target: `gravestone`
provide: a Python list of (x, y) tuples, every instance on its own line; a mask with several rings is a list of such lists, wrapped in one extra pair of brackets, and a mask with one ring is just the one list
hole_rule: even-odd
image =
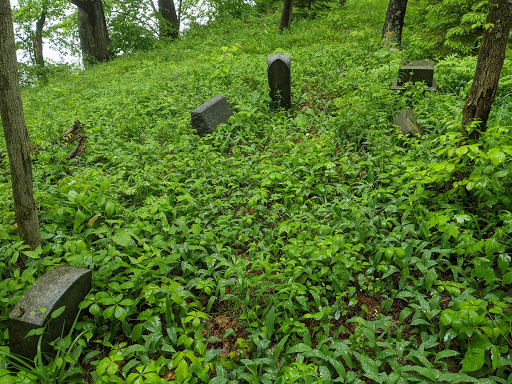
[(191, 124), (193, 129), (196, 129), (200, 137), (204, 136), (215, 131), (217, 126), (224, 123), (227, 123), (229, 118), (233, 115), (233, 113), (226, 99), (222, 96), (218, 95), (195, 109), (191, 113)]
[[(68, 333), (78, 313), (80, 302), (84, 300), (91, 288), (92, 270), (62, 265), (54, 268), (40, 277), (21, 299), (11, 312), (8, 320), (10, 352), (33, 360), (37, 353), (37, 347), (40, 336), (34, 335), (26, 338), (27, 333), (33, 329), (46, 327), (41, 344), (41, 350), (48, 353), (52, 352), (50, 341)], [(54, 319), (51, 318), (51, 313), (65, 305), (64, 313)]]
[(272, 107), (276, 109), (279, 108), (291, 109), (291, 60), (290, 55), (285, 55), (279, 52), (275, 55), (268, 56), (268, 79), (270, 90), (270, 95), (272, 102)]
[(404, 136), (409, 134), (413, 136), (418, 136), (423, 134), (423, 130), (417, 122), (417, 118), (412, 109), (406, 109), (398, 115), (394, 117), (394, 123), (401, 128), (399, 129)]
[(423, 82), (427, 85), (427, 91), (433, 91), (437, 90), (437, 84), (434, 78), (434, 68), (435, 64), (434, 61), (417, 61), (413, 62), (403, 62), (399, 69), (398, 77), (394, 79), (392, 87), (393, 90), (404, 90), (404, 84), (408, 82), (412, 83)]

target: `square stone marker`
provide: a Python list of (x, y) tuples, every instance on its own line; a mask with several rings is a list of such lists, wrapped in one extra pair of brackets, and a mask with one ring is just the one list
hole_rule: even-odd
[(233, 113), (228, 103), (224, 97), (220, 95), (218, 95), (195, 109), (191, 113), (191, 122), (192, 128), (197, 130), (198, 135), (202, 137), (210, 133), (215, 132), (217, 126), (228, 122), (229, 117), (232, 117)]
[[(39, 278), (20, 300), (11, 312), (8, 319), (10, 352), (33, 360), (37, 353), (37, 347), (40, 336), (34, 335), (26, 338), (27, 333), (33, 329), (46, 327), (41, 344), (41, 351), (49, 353), (53, 352), (49, 342), (68, 333), (78, 313), (80, 303), (85, 299), (91, 288), (92, 270), (64, 265), (55, 267)], [(55, 319), (51, 319), (51, 313), (65, 305), (65, 311)], [(46, 308), (45, 312), (41, 312), (41, 308)]]
[(403, 85), (407, 82), (415, 83), (416, 82), (424, 82), (427, 86), (429, 91), (433, 91), (437, 90), (437, 84), (434, 78), (434, 70), (435, 62), (423, 60), (424, 61), (404, 62), (399, 69), (398, 78), (394, 78), (392, 89), (395, 90), (400, 90), (404, 89)]

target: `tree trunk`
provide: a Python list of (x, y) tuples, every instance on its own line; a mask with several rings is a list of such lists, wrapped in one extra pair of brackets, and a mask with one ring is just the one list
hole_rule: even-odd
[(35, 64), (41, 67), (45, 66), (44, 65), (43, 46), (43, 30), (46, 19), (46, 15), (47, 11), (44, 7), (39, 19), (36, 23), (36, 28), (35, 32), (32, 37)]
[(293, 5), (293, 0), (284, 0), (284, 5), (282, 15), (280, 22), (279, 30), (282, 31), (285, 29), (289, 28), (289, 27), (291, 20)]
[[(463, 112), (461, 133), (463, 138), (478, 139), (481, 132), (486, 131), (486, 125), (496, 93), (499, 81), (500, 74), (504, 61), (512, 16), (511, 13), (511, 3), (507, 0), (491, 0), (490, 4), (491, 6), (485, 23), (492, 26), (484, 30), (483, 37), (480, 48), (473, 83), (464, 105)], [(474, 120), (478, 121), (477, 125), (469, 134), (467, 128)]]
[(159, 32), (161, 38), (164, 37), (175, 39), (179, 37), (179, 33), (180, 23), (179, 19), (176, 13), (175, 5), (173, 0), (158, 0), (159, 11), (161, 15), (162, 19), (159, 26), (160, 31)]
[(101, 0), (71, 0), (71, 2), (78, 7), (78, 25), (80, 42), (82, 51), (84, 64), (94, 64), (98, 62), (104, 62), (110, 60), (114, 55), (108, 50), (109, 38), (104, 12)]
[(407, 5), (408, 0), (390, 0), (388, 7), (385, 21), (382, 34), (382, 40), (383, 44), (388, 45), (395, 46), (400, 49), (401, 45), (402, 31)]
[(0, 0), (0, 111), (9, 160), (13, 192), (15, 215), (17, 225), (20, 236), (31, 249), (35, 248), (41, 243), (41, 238), (37, 211), (33, 195), (33, 187), (31, 161), (30, 153), (31, 145), (24, 118), (23, 109), (19, 85), (19, 78), (17, 66), (16, 52), (11, 9), (9, 0)]

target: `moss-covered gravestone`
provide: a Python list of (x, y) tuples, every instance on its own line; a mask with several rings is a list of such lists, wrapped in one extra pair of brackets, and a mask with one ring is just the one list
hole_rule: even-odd
[[(26, 337), (30, 330), (45, 327), (41, 345), (41, 351), (49, 353), (53, 352), (49, 342), (68, 333), (79, 311), (79, 304), (85, 299), (91, 288), (92, 270), (62, 265), (54, 268), (40, 277), (21, 299), (11, 312), (8, 320), (10, 352), (31, 359), (37, 355), (37, 347), (40, 336), (36, 335)], [(64, 306), (64, 311), (57, 318), (52, 318), (52, 313)]]
[(268, 56), (268, 79), (270, 90), (270, 95), (272, 102), (272, 108), (280, 108), (291, 109), (291, 60), (290, 55), (285, 55), (279, 52), (275, 55)]
[(215, 131), (217, 126), (228, 122), (229, 117), (233, 116), (233, 113), (226, 99), (222, 96), (218, 95), (195, 109), (191, 113), (191, 122), (192, 128), (196, 130), (199, 136), (204, 136)]
[(435, 64), (434, 61), (424, 61), (404, 62), (399, 69), (398, 77), (394, 79), (392, 87), (393, 90), (404, 90), (404, 83), (409, 83), (424, 82), (427, 87), (426, 91), (433, 91), (437, 90), (437, 84), (434, 78), (434, 68)]
[(394, 118), (394, 123), (400, 127), (400, 132), (404, 135), (411, 135), (416, 137), (423, 134), (423, 130), (421, 126), (417, 122), (417, 118), (412, 109), (406, 109), (396, 116)]

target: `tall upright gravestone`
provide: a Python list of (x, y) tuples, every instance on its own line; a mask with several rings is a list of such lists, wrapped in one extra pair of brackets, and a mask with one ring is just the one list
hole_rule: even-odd
[(276, 54), (268, 56), (268, 79), (270, 90), (270, 95), (272, 102), (272, 107), (276, 109), (279, 108), (291, 109), (291, 62), (290, 55), (285, 55), (280, 52)]
[[(51, 354), (52, 348), (49, 342), (69, 332), (79, 310), (79, 303), (85, 299), (91, 288), (92, 270), (62, 265), (54, 268), (45, 274), (28, 290), (11, 312), (8, 320), (10, 353), (21, 355), (31, 360), (36, 356), (40, 335), (25, 336), (33, 329), (45, 327), (41, 345), (41, 351)], [(64, 306), (65, 308), (61, 315), (52, 319), (52, 313)]]

